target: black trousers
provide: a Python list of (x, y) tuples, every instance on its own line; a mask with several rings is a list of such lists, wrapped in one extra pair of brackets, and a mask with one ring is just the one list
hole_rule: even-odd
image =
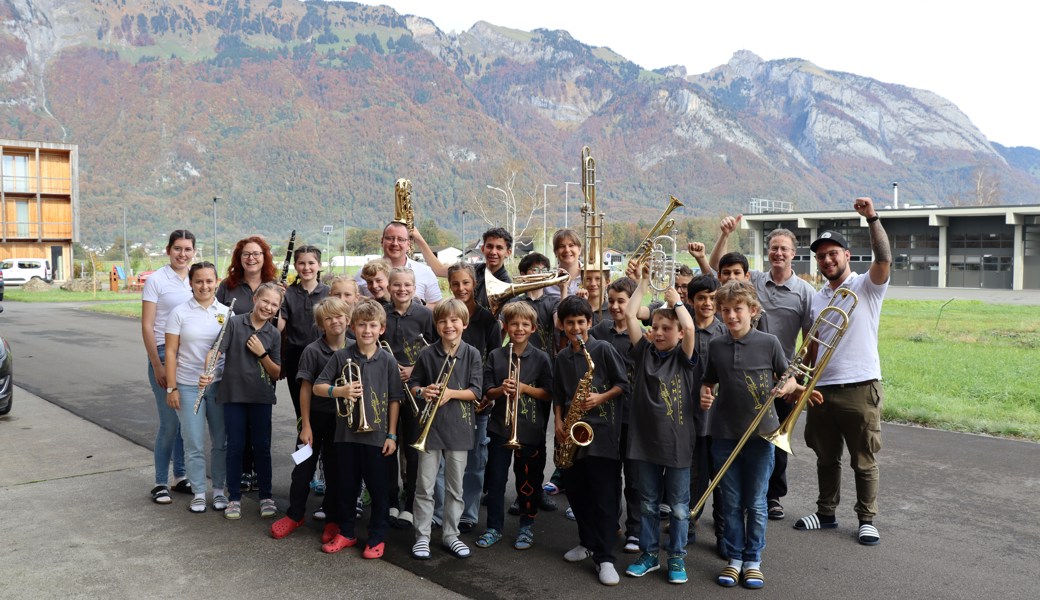
[(617, 535), (617, 529), (619, 493), (617, 478), (619, 460), (600, 457), (586, 457), (574, 462), (573, 466), (562, 471), (565, 492), (575, 516), (578, 527), (580, 543), (593, 553), (593, 558), (596, 563), (615, 562), (614, 551)]
[(395, 456), (386, 457), (382, 456), (382, 448), (363, 444), (338, 442), (334, 444), (338, 460), (340, 487), (338, 511), (341, 534), (349, 538), (355, 537), (356, 513), (356, 502), (363, 480), (368, 488), (372, 499), (367, 546), (373, 547), (384, 541), (388, 531), (388, 519), (389, 511), (388, 498), (387, 461), (395, 459)]
[[(716, 474), (711, 447), (711, 436), (696, 436), (695, 442), (693, 467), (691, 471), (691, 510), (707, 489), (711, 480)], [(721, 489), (718, 485), (712, 493), (712, 514), (715, 535), (718, 540), (722, 537), (724, 528), (724, 519), (721, 511), (722, 501)], [(691, 515), (694, 521), (699, 519), (703, 510), (702, 508), (696, 515)]]
[(311, 457), (293, 469), (289, 495), (290, 505), (285, 514), (295, 521), (303, 521), (306, 511), (306, 503), (310, 490), (310, 483), (318, 466), (319, 456), (324, 456), (326, 487), (326, 494), (324, 502), (328, 522), (338, 522), (337, 490), (339, 471), (337, 465), (338, 458), (333, 446), (336, 427), (336, 415), (329, 413), (321, 413), (312, 411), (310, 417), (313, 440)]
[[(397, 452), (393, 457), (393, 463), (390, 467), (392, 475), (390, 506), (398, 508), (402, 511), (414, 513), (414, 503), (418, 470), (418, 451), (410, 445), (418, 439), (420, 433), (417, 418), (406, 401), (401, 406), (397, 430), (399, 443)], [(398, 472), (400, 472), (400, 479), (403, 483), (403, 496), (400, 492), (398, 481)]]
[[(772, 500), (778, 500), (786, 495), (788, 491), (786, 472), (788, 461), (788, 453), (778, 447), (774, 447), (774, 468), (769, 480), (767, 492), (767, 499)], [(774, 406), (779, 420), (782, 424), (792, 410), (792, 405), (788, 403), (782, 398), (777, 398), (774, 402)]]

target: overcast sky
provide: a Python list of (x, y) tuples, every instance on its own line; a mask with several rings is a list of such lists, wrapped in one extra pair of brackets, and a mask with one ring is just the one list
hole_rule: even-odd
[(466, 31), (477, 21), (528, 31), (538, 28), (563, 29), (585, 44), (608, 47), (648, 70), (680, 63), (692, 74), (702, 73), (727, 62), (736, 50), (748, 49), (764, 59), (803, 58), (829, 70), (838, 70), (935, 92), (956, 104), (990, 140), (1008, 146), (1040, 146), (1040, 128), (1037, 68), (1040, 6), (1027, 0), (990, 0), (982, 2), (919, 0), (878, 0), (856, 3), (811, 0), (720, 2), (680, 2), (660, 0), (573, 2), (558, 0), (529, 0), (510, 2), (480, 0), (389, 0), (385, 3), (401, 13), (429, 17), (442, 31)]

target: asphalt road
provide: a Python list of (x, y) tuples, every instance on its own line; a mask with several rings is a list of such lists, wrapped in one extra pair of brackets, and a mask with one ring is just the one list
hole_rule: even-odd
[[(757, 596), (832, 600), (836, 598), (1036, 598), (1036, 579), (1040, 571), (1040, 524), (1037, 495), (1040, 490), (1040, 444), (886, 424), (881, 455), (880, 547), (868, 548), (856, 544), (852, 477), (845, 469), (846, 500), (839, 509), (840, 528), (824, 532), (795, 532), (791, 527), (795, 518), (815, 510), (815, 460), (798, 433), (789, 468), (791, 492), (784, 503), (789, 515), (785, 521), (770, 522), (763, 566), (767, 584)], [(151, 448), (155, 425), (154, 401), (147, 385), (139, 322), (80, 311), (69, 305), (8, 303), (0, 319), (0, 329), (14, 347), (17, 385), (139, 445)], [(566, 564), (560, 556), (576, 542), (576, 529), (560, 512), (540, 515), (535, 527), (536, 547), (517, 553), (507, 541), (517, 532), (514, 517), (506, 521), (506, 541), (486, 550), (474, 548), (474, 558), (460, 562), (435, 549), (433, 561), (418, 562), (407, 557), (413, 536), (407, 532), (393, 530), (385, 560), (401, 568), (400, 578), (421, 576), (464, 596), (482, 598), (582, 597), (590, 594), (648, 594), (657, 599), (708, 593), (748, 594), (743, 590), (724, 591), (713, 583), (722, 562), (714, 555), (714, 538), (709, 532), (690, 546), (687, 564), (690, 582), (683, 586), (669, 586), (662, 571), (637, 580), (625, 577), (616, 589), (599, 586), (591, 563)], [(286, 505), (293, 439), (293, 414), (283, 385), (275, 412), (275, 496), (283, 510)], [(310, 546), (284, 545), (285, 561), (318, 577), (324, 576), (329, 558), (318, 551), (318, 525), (309, 525), (292, 535), (315, 538)], [(126, 477), (112, 484), (140, 491), (140, 511), (154, 510), (147, 496), (152, 480)], [(267, 523), (255, 522), (257, 553), (271, 554), (274, 541), (262, 535)], [(138, 556), (138, 567), (163, 574), (163, 553), (157, 552), (153, 560)], [(619, 572), (636, 556), (619, 553)], [(229, 549), (247, 558), (249, 547)], [(463, 538), (471, 544), (480, 530)]]

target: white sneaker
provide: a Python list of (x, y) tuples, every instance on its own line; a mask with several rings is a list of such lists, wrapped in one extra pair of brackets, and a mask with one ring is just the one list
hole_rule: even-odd
[(568, 562), (579, 562), (592, 556), (592, 552), (582, 545), (578, 545), (565, 553), (564, 560)]
[(398, 518), (400, 513), (398, 508), (395, 508), (391, 507), (388, 512), (389, 519), (396, 519)]
[(628, 553), (640, 553), (639, 541), (637, 537), (633, 536), (630, 536), (626, 539), (626, 543), (623, 549), (623, 552)]
[(620, 578), (613, 563), (608, 562), (598, 563), (598, 573), (601, 584), (609, 586), (614, 586), (619, 584)]

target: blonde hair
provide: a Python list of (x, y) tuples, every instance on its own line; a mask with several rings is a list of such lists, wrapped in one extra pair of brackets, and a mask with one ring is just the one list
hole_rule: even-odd
[(405, 275), (411, 277), (413, 283), (417, 282), (416, 281), (416, 277), (414, 272), (411, 268), (407, 267), (395, 267), (391, 269), (388, 278), (389, 282), (393, 280), (394, 276), (401, 275)]
[(716, 293), (715, 299), (716, 305), (721, 308), (724, 305), (730, 305), (742, 303), (746, 305), (750, 309), (756, 312), (761, 311), (761, 306), (754, 288), (750, 282), (739, 280), (731, 280), (720, 287)]
[(503, 322), (507, 324), (518, 319), (526, 319), (536, 327), (538, 324), (538, 319), (536, 311), (528, 302), (519, 301), (507, 303), (502, 310)]
[(373, 278), (379, 273), (383, 273), (388, 279), (391, 272), (391, 264), (386, 260), (381, 258), (370, 261), (363, 266), (361, 270), (361, 276), (367, 281)]
[(358, 283), (351, 277), (341, 274), (339, 275), (334, 275), (327, 278), (326, 277), (325, 284), (332, 288), (337, 285), (345, 284), (354, 288), (355, 294), (359, 293)]
[(351, 314), (351, 308), (349, 304), (342, 300), (336, 297), (331, 296), (323, 299), (313, 307), (313, 312), (316, 326), (324, 332), (324, 320), (329, 317), (343, 315), (349, 318)]
[(386, 313), (382, 306), (370, 298), (360, 298), (355, 305), (351, 317), (351, 323), (354, 324), (362, 322), (375, 321), (382, 325), (386, 325)]
[(469, 310), (462, 301), (455, 298), (451, 298), (440, 302), (434, 307), (433, 314), (434, 323), (435, 322), (452, 317), (456, 317), (460, 319), (464, 325), (468, 325), (469, 321)]

